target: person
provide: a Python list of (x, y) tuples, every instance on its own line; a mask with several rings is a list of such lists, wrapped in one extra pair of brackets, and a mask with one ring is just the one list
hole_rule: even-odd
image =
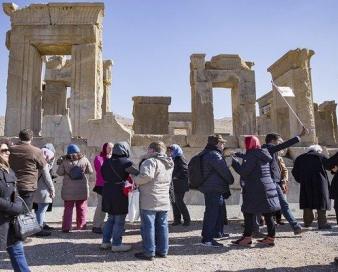
[[(76, 206), (76, 230), (82, 230), (86, 229), (87, 205), (87, 200), (89, 196), (89, 191), (88, 180), (85, 174), (90, 174), (94, 172), (88, 159), (80, 152), (80, 148), (74, 144), (70, 144), (67, 148), (67, 154), (59, 159), (57, 173), (60, 176), (64, 176), (61, 192), (61, 196), (64, 201), (64, 211), (62, 223), (62, 231), (68, 233), (72, 228), (72, 217), (74, 205)], [(81, 172), (77, 178), (72, 178), (73, 169), (79, 169)]]
[(188, 176), (188, 167), (186, 159), (184, 157), (182, 148), (176, 144), (172, 144), (169, 148), (170, 152), (170, 156), (171, 156), (174, 162), (174, 167), (172, 177), (173, 193), (173, 197), (171, 198), (171, 202), (173, 210), (174, 222), (171, 224), (174, 226), (182, 224), (181, 218), (182, 216), (184, 221), (183, 226), (189, 226), (191, 221), (190, 215), (186, 205), (184, 202), (184, 196), (187, 191), (189, 191)]
[[(286, 199), (286, 194), (288, 190), (288, 170), (286, 166), (283, 158), (279, 155), (278, 156), (278, 164), (281, 174), (281, 178), (280, 185), (283, 193)], [(280, 210), (275, 213), (276, 221), (276, 222), (278, 225), (282, 225), (286, 224), (282, 221), (282, 215)]]
[(134, 253), (136, 258), (146, 260), (151, 260), (155, 257), (165, 258), (168, 253), (169, 244), (168, 231), (168, 212), (170, 208), (169, 191), (174, 165), (174, 163), (171, 158), (166, 155), (166, 147), (163, 142), (158, 141), (150, 143), (147, 153), (142, 160), (140, 166), (140, 174), (134, 177), (135, 184), (139, 186), (140, 196), (141, 233), (143, 246), (143, 252)]
[(273, 133), (267, 134), (265, 140), (265, 144), (261, 147), (267, 149), (272, 157), (272, 161), (270, 162), (270, 166), (271, 176), (273, 180), (278, 186), (276, 187), (278, 195), (281, 208), (281, 212), (286, 219), (289, 223), (293, 230), (295, 235), (301, 234), (302, 230), (300, 225), (297, 221), (292, 212), (284, 195), (281, 185), (281, 173), (280, 168), (278, 162), (278, 152), (291, 146), (299, 142), (300, 142), (302, 136), (303, 136), (307, 133), (307, 129), (303, 127), (302, 131), (299, 135), (284, 142), (279, 134)]
[(18, 199), (16, 195), (16, 177), (9, 164), (9, 156), (10, 152), (8, 144), (5, 140), (0, 140), (0, 249), (6, 247), (9, 255), (13, 270), (15, 271), (28, 272), (30, 271), (26, 259), (22, 241), (18, 240), (15, 235), (12, 220), (14, 217), (24, 212), (24, 208), (21, 200)]
[(234, 179), (228, 167), (222, 154), (224, 148), (225, 140), (219, 135), (209, 135), (207, 145), (201, 154), (202, 158), (202, 173), (204, 178), (204, 182), (198, 189), (204, 194), (205, 204), (205, 209), (203, 221), (202, 236), (202, 246), (222, 247), (223, 245), (215, 240), (215, 238), (222, 238), (230, 235), (224, 233), (225, 202), (225, 200), (230, 194), (230, 190), (229, 185), (234, 184)]
[(300, 192), (299, 201), (300, 207), (303, 211), (304, 227), (310, 227), (314, 219), (313, 209), (317, 209), (318, 219), (318, 229), (330, 229), (331, 227), (327, 222), (326, 213), (331, 207), (331, 202), (329, 198), (329, 183), (328, 176), (324, 167), (327, 162), (327, 158), (322, 153), (322, 148), (318, 145), (311, 145), (307, 152), (301, 155), (296, 158), (292, 172), (296, 182), (300, 183)]
[(252, 244), (252, 237), (254, 224), (254, 220), (256, 220), (256, 215), (261, 214), (263, 215), (266, 223), (267, 224), (268, 234), (264, 239), (257, 241), (266, 245), (273, 246), (275, 245), (275, 225), (273, 219), (273, 213), (280, 209), (280, 205), (277, 190), (276, 191), (277, 186), (272, 180), (270, 172), (270, 162), (273, 160), (267, 149), (262, 149), (258, 138), (254, 136), (246, 136), (245, 141), (246, 153), (243, 159), (242, 165), (234, 156), (232, 163), (232, 168), (238, 173), (243, 181), (243, 189), (242, 193), (243, 197), (243, 203), (241, 209), (244, 216), (244, 232), (242, 237), (236, 241), (232, 241), (233, 244), (247, 246)]
[(123, 252), (131, 250), (131, 246), (126, 244), (122, 244), (122, 238), (124, 231), (125, 223), (125, 219), (128, 212), (128, 196), (123, 192), (126, 185), (126, 181), (130, 173), (137, 174), (138, 172), (133, 166), (133, 164), (129, 158), (130, 156), (130, 151), (129, 144), (125, 142), (119, 142), (114, 145), (112, 152), (112, 155), (110, 159), (105, 160), (101, 168), (101, 173), (104, 180), (105, 181), (102, 192), (102, 211), (108, 213), (108, 218), (103, 229), (103, 238), (101, 246), (102, 249), (106, 249), (110, 248), (112, 252)]
[(42, 229), (40, 232), (36, 233), (36, 236), (40, 237), (49, 236), (51, 235), (51, 232), (43, 229), (44, 227), (44, 222), (45, 214), (50, 204), (55, 196), (55, 190), (52, 178), (51, 179), (50, 170), (52, 169), (54, 160), (55, 160), (54, 155), (53, 149), (55, 150), (52, 144), (48, 144), (40, 150), (42, 153), (47, 163), (45, 166), (47, 173), (44, 178), (41, 173), (39, 173), (38, 184), (37, 189), (34, 194), (33, 201), (37, 206), (36, 213), (36, 217), (38, 222)]
[(330, 199), (333, 199), (334, 201), (334, 207), (336, 215), (337, 225), (338, 223), (338, 151), (337, 153), (328, 159), (325, 164), (325, 168), (330, 171), (333, 175), (333, 178), (331, 182), (330, 191)]
[(96, 174), (96, 183), (94, 188), (93, 191), (96, 192), (97, 198), (97, 206), (94, 215), (92, 233), (102, 234), (102, 229), (103, 227), (106, 214), (105, 212), (102, 212), (102, 190), (104, 185), (104, 181), (101, 172), (101, 168), (104, 162), (112, 156), (112, 154), (113, 144), (108, 142), (103, 145), (101, 152), (100, 153), (100, 154), (95, 157), (94, 162), (94, 166)]
[(10, 151), (11, 153), (9, 159), (10, 164), (17, 177), (17, 186), (18, 192), (20, 196), (31, 210), (33, 206), (33, 199), (34, 193), (37, 189), (38, 175), (40, 169), (42, 174), (45, 179), (48, 175), (48, 168), (44, 166), (46, 166), (46, 162), (42, 154), (40, 149), (32, 145), (31, 142), (33, 138), (33, 134), (32, 130), (28, 129), (22, 129), (19, 134), (19, 143), (10, 147)]

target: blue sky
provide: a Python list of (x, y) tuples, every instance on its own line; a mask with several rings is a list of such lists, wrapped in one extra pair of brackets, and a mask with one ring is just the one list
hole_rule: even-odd
[[(269, 66), (290, 49), (301, 48), (310, 48), (316, 52), (311, 61), (314, 98), (315, 102), (321, 102), (325, 100), (338, 100), (338, 1), (334, 0), (255, 0), (166, 0), (110, 0), (105, 2), (104, 37), (103, 54), (105, 59), (110, 59), (114, 61), (111, 105), (114, 112), (130, 117), (132, 113), (132, 96), (172, 96), (170, 111), (191, 111), (189, 75), (190, 55), (194, 53), (207, 53), (207, 59), (216, 54), (239, 54), (243, 59), (255, 62), (256, 84), (257, 98), (271, 89), (270, 75), (266, 70)], [(5, 35), (10, 26), (9, 18), (1, 11), (0, 20), (0, 32), (1, 36), (0, 51), (0, 59), (2, 66), (0, 73), (0, 115), (5, 115), (6, 99), (6, 89), (8, 58), (8, 51), (5, 46)], [(215, 117), (231, 116), (230, 91), (225, 89), (214, 89)], [(15, 1), (20, 7), (33, 3), (38, 3), (47, 1)]]

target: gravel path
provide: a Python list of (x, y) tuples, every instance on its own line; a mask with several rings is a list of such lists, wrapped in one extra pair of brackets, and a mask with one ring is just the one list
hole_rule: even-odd
[[(156, 259), (152, 262), (136, 260), (132, 254), (141, 250), (141, 239), (139, 231), (139, 224), (127, 224), (124, 242), (132, 244), (133, 251), (125, 253), (113, 253), (108, 250), (104, 251), (99, 249), (101, 235), (93, 234), (90, 230), (84, 231), (76, 231), (66, 234), (60, 231), (59, 215), (62, 209), (55, 209), (52, 213), (47, 214), (50, 225), (58, 228), (51, 237), (43, 238), (35, 238), (29, 243), (25, 245), (26, 254), (32, 271), (41, 271), (45, 272), (52, 271), (78, 271), (185, 271), (241, 271), (250, 272), (271, 271), (275, 272), (280, 271), (311, 271), (315, 272), (328, 271), (338, 271), (338, 266), (332, 264), (334, 257), (338, 255), (338, 228), (336, 224), (331, 231), (318, 231), (314, 226), (300, 236), (294, 236), (288, 225), (278, 227), (278, 232), (275, 247), (271, 248), (262, 247), (254, 242), (251, 248), (238, 247), (230, 245), (231, 240), (240, 236), (243, 228), (235, 221), (225, 228), (231, 234), (231, 238), (221, 241), (226, 246), (222, 249), (208, 248), (199, 245), (200, 239), (201, 221), (196, 221), (189, 227), (178, 226), (170, 228), (170, 252), (167, 259)], [(10, 271), (10, 266), (7, 254), (0, 251), (0, 271)], [(200, 217), (201, 208), (192, 209), (193, 218)], [(335, 223), (332, 217), (329, 222)], [(230, 213), (238, 213), (230, 209)]]

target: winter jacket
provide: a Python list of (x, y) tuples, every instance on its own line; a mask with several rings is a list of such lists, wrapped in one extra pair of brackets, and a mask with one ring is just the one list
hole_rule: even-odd
[(324, 155), (314, 151), (310, 151), (301, 155), (296, 158), (292, 172), (295, 179), (300, 185), (300, 196), (299, 201), (300, 205), (300, 209), (314, 209), (329, 210), (331, 207), (331, 202), (329, 198), (329, 182), (327, 173), (323, 165), (327, 163), (327, 159)]
[(230, 190), (228, 186), (234, 183), (234, 179), (224, 159), (220, 150), (218, 150), (216, 146), (208, 145), (202, 152), (203, 155), (202, 160), (202, 175), (206, 178), (203, 184), (198, 189), (203, 193), (214, 193), (229, 194)]
[(46, 162), (42, 154), (40, 149), (28, 143), (20, 142), (16, 145), (10, 147), (10, 152), (9, 163), (15, 174), (17, 178), (17, 189), (20, 191), (27, 191), (34, 192), (37, 188), (38, 175), (38, 171), (42, 169), (46, 164)]
[(139, 175), (134, 178), (135, 184), (139, 186), (140, 196), (140, 209), (156, 211), (168, 211), (170, 208), (169, 193), (169, 189), (171, 181), (174, 164), (171, 158), (163, 154), (157, 153), (150, 155), (141, 163), (140, 167), (140, 171)]
[(254, 214), (271, 213), (280, 210), (280, 205), (275, 183), (273, 181), (270, 174), (270, 163), (272, 159), (267, 149), (253, 149), (246, 152), (242, 165), (238, 161), (234, 159), (232, 163), (232, 166), (236, 172), (240, 175), (244, 185), (243, 190), (243, 198), (242, 211), (246, 213)]
[(96, 174), (96, 182), (95, 186), (103, 187), (104, 185), (104, 180), (101, 173), (101, 168), (103, 164), (106, 159), (106, 158), (103, 157), (99, 155), (97, 155), (94, 160), (94, 166)]
[(33, 202), (38, 203), (52, 203), (52, 199), (50, 195), (53, 191), (55, 194), (55, 190), (54, 186), (53, 181), (50, 174), (50, 164), (46, 164), (42, 170), (39, 173), (38, 187), (34, 194), (33, 201)]
[[(330, 193), (330, 199), (334, 199), (334, 209), (338, 209), (338, 172), (334, 173), (332, 172), (333, 176), (334, 174), (332, 181), (331, 180)], [(338, 166), (338, 151), (337, 153), (328, 159), (324, 164), (326, 170), (331, 170), (336, 166)]]
[[(67, 201), (68, 200), (87, 200), (89, 196), (89, 190), (88, 179), (85, 174), (89, 174), (93, 173), (92, 167), (88, 159), (84, 156), (76, 160), (68, 158), (64, 159), (59, 166), (56, 173), (60, 176), (64, 176), (63, 181), (61, 192), (61, 196), (63, 200)], [(69, 175), (70, 171), (75, 165), (80, 166), (84, 174), (82, 180), (72, 180)]]
[(175, 193), (181, 193), (189, 191), (188, 176), (188, 166), (186, 161), (184, 157), (182, 156), (178, 156), (174, 158), (174, 167), (172, 176), (173, 188)]
[(10, 222), (14, 216), (18, 215), (24, 211), (21, 201), (16, 199), (16, 178), (14, 172), (10, 169), (8, 174), (8, 172), (0, 168), (0, 250), (15, 243), (19, 239), (15, 238), (13, 226)]
[(291, 146), (299, 142), (300, 142), (300, 138), (301, 137), (297, 136), (284, 142), (280, 144), (276, 145), (269, 143), (271, 144), (265, 144), (261, 147), (267, 149), (272, 157), (272, 160), (270, 164), (271, 176), (274, 182), (279, 183), (280, 183), (281, 179), (281, 173), (278, 161), (278, 152)]

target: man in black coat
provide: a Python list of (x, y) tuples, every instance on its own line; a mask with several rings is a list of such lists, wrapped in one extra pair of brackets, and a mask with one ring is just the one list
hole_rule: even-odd
[(303, 211), (304, 227), (309, 227), (314, 220), (313, 209), (316, 209), (318, 214), (318, 229), (329, 229), (332, 227), (327, 223), (326, 214), (326, 210), (330, 210), (331, 206), (331, 202), (329, 198), (329, 182), (327, 173), (323, 166), (326, 164), (327, 158), (322, 154), (322, 148), (318, 145), (309, 146), (309, 151), (297, 157), (295, 161), (292, 173), (298, 183), (300, 183), (300, 207)]
[(299, 142), (300, 142), (302, 136), (306, 135), (306, 130), (304, 126), (302, 131), (299, 135), (284, 142), (283, 143), (280, 135), (275, 133), (267, 134), (265, 140), (266, 144), (261, 147), (266, 148), (269, 152), (273, 159), (270, 165), (271, 176), (273, 180), (277, 185), (277, 191), (281, 207), (281, 212), (287, 220), (291, 226), (295, 234), (301, 234), (301, 227), (293, 215), (290, 209), (287, 201), (284, 195), (281, 183), (281, 173), (278, 162), (278, 152), (291, 146)]
[(330, 171), (334, 175), (332, 181), (331, 180), (330, 193), (330, 199), (333, 199), (334, 201), (334, 207), (336, 215), (337, 225), (338, 223), (338, 151), (336, 154), (331, 157), (326, 161), (325, 168)]
[(230, 192), (229, 185), (233, 184), (234, 179), (226, 163), (222, 153), (223, 152), (225, 140), (219, 135), (208, 137), (208, 143), (206, 147), (203, 151), (202, 164), (202, 172), (205, 179), (204, 183), (198, 189), (204, 194), (205, 202), (205, 209), (203, 221), (202, 238), (202, 244), (206, 246), (221, 247), (224, 245), (214, 240), (214, 238), (221, 238), (225, 235), (223, 231), (224, 226), (225, 200), (224, 201), (225, 196), (229, 196)]

